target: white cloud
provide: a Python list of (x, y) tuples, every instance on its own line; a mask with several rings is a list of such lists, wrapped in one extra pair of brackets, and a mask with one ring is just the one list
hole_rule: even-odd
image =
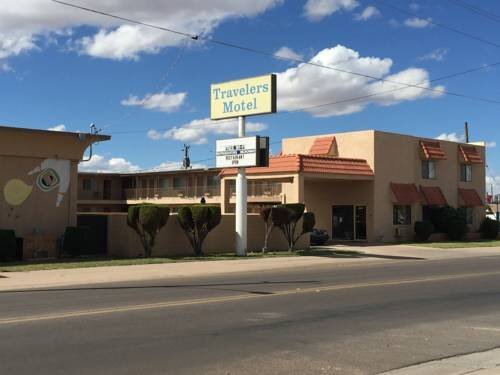
[(428, 27), (433, 25), (429, 22), (431, 22), (433, 18), (423, 19), (418, 17), (415, 17), (407, 19), (404, 21), (404, 25), (411, 28), (423, 28)]
[(486, 147), (489, 148), (495, 148), (497, 145), (498, 144), (494, 141), (490, 141), (492, 142), (486, 142)]
[(448, 52), (448, 49), (444, 48), (438, 48), (426, 54), (419, 57), (418, 56), (418, 60), (425, 61), (425, 60), (442, 61), (444, 60)]
[(164, 93), (148, 94), (142, 99), (135, 96), (130, 96), (126, 99), (121, 101), (121, 104), (125, 106), (140, 106), (145, 109), (154, 110), (170, 113), (178, 110), (182, 105), (184, 103), (188, 93), (182, 92), (180, 93), (171, 94), (169, 93)]
[[(152, 168), (151, 171), (166, 171), (177, 170), (182, 169), (182, 162), (178, 161), (166, 161)], [(194, 163), (190, 165), (192, 169), (203, 169), (208, 167), (204, 164), (198, 163)]]
[[(302, 63), (283, 72), (277, 73), (278, 105), (278, 110), (295, 110), (310, 106), (362, 96), (376, 94), (402, 87), (396, 84), (371, 80), (358, 76), (333, 70), (320, 68)], [(423, 87), (431, 87), (428, 73), (425, 69), (411, 68), (392, 74), (389, 73), (394, 62), (389, 58), (361, 57), (358, 52), (340, 45), (325, 49), (315, 55), (310, 61), (318, 64), (336, 67), (340, 69), (378, 77), (383, 77), (388, 80), (416, 84)], [(404, 101), (409, 101), (429, 97), (437, 97), (443, 94), (417, 88), (408, 87), (401, 90), (390, 92), (361, 100), (341, 103), (334, 105), (313, 108), (306, 111), (317, 117), (325, 117), (343, 115), (362, 111), (368, 104), (391, 105)], [(440, 85), (433, 88), (438, 90), (443, 89)]]
[(47, 129), (47, 130), (54, 131), (67, 131), (67, 129), (65, 125), (64, 124), (60, 124), (55, 126), (54, 126)]
[(280, 58), (285, 59), (302, 60), (304, 56), (294, 51), (290, 48), (285, 46), (283, 46), (274, 53), (274, 57), (280, 59)]
[(138, 171), (140, 167), (121, 157), (107, 158), (101, 155), (94, 154), (89, 162), (80, 162), (79, 166), (78, 168), (80, 172), (90, 172), (113, 173), (122, 173)]
[(458, 134), (454, 132), (450, 133), (442, 133), (434, 139), (441, 140), (456, 142), (465, 142), (465, 135), (461, 134)]
[[(153, 140), (170, 139), (193, 144), (203, 144), (208, 142), (208, 136), (212, 134), (219, 135), (237, 135), (238, 131), (238, 119), (219, 121), (213, 121), (208, 118), (203, 119), (197, 119), (178, 127), (174, 127), (164, 132), (160, 132), (154, 129), (147, 131), (148, 138)], [(246, 127), (247, 132), (252, 133), (261, 131), (266, 129), (268, 125), (257, 122), (247, 122)]]
[(351, 11), (359, 5), (358, 1), (354, 0), (308, 0), (304, 6), (304, 14), (307, 19), (311, 21), (318, 21), (338, 11), (343, 10)]
[(371, 18), (379, 16), (381, 14), (379, 10), (376, 7), (372, 6), (368, 6), (360, 13), (355, 14), (354, 19), (360, 21), (365, 21)]
[[(68, 35), (76, 28), (82, 26), (90, 27), (86, 35), (72, 43), (73, 48), (77, 48), (81, 53), (96, 57), (114, 59), (137, 59), (141, 53), (156, 53), (166, 47), (176, 46), (186, 43), (186, 39), (167, 32), (152, 29), (137, 25), (131, 25), (119, 20), (74, 9), (50, 1), (30, 0), (8, 0), (2, 2), (0, 17), (0, 60), (44, 46), (44, 40), (63, 34)], [(140, 1), (134, 0), (85, 0), (84, 6), (150, 23), (196, 35), (208, 35), (220, 24), (229, 19), (255, 16), (280, 3), (284, 0), (255, 0), (251, 1), (213, 0)]]

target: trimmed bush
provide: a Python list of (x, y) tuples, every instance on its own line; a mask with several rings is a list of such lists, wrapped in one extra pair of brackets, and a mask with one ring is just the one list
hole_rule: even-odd
[(468, 229), (465, 219), (464, 219), (459, 216), (450, 218), (447, 224), (447, 229), (446, 233), (449, 240), (454, 241), (462, 241), (465, 239)]
[(78, 227), (67, 227), (65, 231), (63, 244), (63, 248), (64, 252), (71, 256), (78, 256), (91, 249), (94, 244), (93, 239), (94, 237), (90, 227), (84, 226)]
[(267, 208), (264, 208), (260, 213), (261, 218), (265, 221), (265, 232), (264, 245), (262, 251), (265, 252), (268, 250), (268, 240), (270, 235), (274, 228), (278, 227), (281, 228), (281, 226), (290, 223), (292, 216), (292, 211), (285, 207), (271, 207)]
[(127, 223), (132, 229), (134, 229), (140, 238), (144, 251), (144, 256), (148, 258), (152, 256), (152, 252), (155, 244), (156, 237), (162, 227), (166, 225), (170, 214), (170, 210), (166, 205), (144, 204), (130, 206), (128, 210)]
[(8, 261), (16, 259), (16, 241), (15, 232), (12, 230), (0, 230), (0, 261)]
[(180, 208), (177, 216), (179, 224), (186, 235), (191, 245), (196, 256), (203, 255), (203, 243), (208, 233), (216, 227), (221, 222), (221, 210), (219, 206), (215, 206), (203, 204), (184, 206)]
[[(305, 209), (305, 205), (301, 203), (296, 203), (294, 204), (285, 204), (277, 206), (288, 210), (289, 214), (287, 215), (283, 215), (284, 222), (279, 225), (280, 228), (287, 242), (289, 251), (292, 251), (298, 241), (303, 235), (312, 231), (315, 224), (315, 216), (312, 212), (304, 213)], [(297, 233), (297, 225), (301, 218), (303, 218), (302, 227)]]
[(499, 232), (499, 222), (495, 220), (489, 218), (485, 218), (482, 222), (480, 226), (480, 231), (484, 239), (497, 239)]
[(434, 231), (434, 226), (431, 222), (427, 221), (417, 221), (414, 228), (415, 230), (415, 237), (416, 241), (423, 242), (427, 241), (431, 235)]

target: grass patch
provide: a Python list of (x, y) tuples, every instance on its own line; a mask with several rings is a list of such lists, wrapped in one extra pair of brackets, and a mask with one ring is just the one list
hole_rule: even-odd
[(168, 257), (138, 258), (120, 258), (98, 257), (89, 257), (69, 258), (45, 260), (37, 260), (16, 262), (0, 263), (0, 272), (18, 272), (44, 270), (65, 269), (84, 268), (114, 266), (144, 265), (151, 264), (158, 264), (182, 262), (203, 261), (236, 260), (282, 257), (301, 256), (321, 256), (344, 257), (354, 254), (356, 252), (336, 251), (324, 249), (309, 249), (291, 252), (285, 251), (269, 252), (265, 253), (257, 252), (249, 252), (246, 257), (239, 257), (232, 253), (210, 254), (202, 257), (190, 256)]
[(460, 249), (467, 248), (490, 247), (500, 247), (500, 240), (481, 240), (479, 241), (474, 241), (452, 242), (435, 242), (427, 243), (423, 242), (421, 243), (411, 243), (408, 245), (416, 246), (433, 248), (446, 249), (454, 249), (452, 248)]

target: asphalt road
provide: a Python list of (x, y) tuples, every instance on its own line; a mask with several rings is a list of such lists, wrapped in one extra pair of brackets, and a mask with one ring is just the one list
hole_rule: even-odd
[(500, 347), (500, 256), (442, 261), (402, 260), (378, 264), (320, 266), (289, 270), (191, 279), (183, 278), (172, 280), (0, 293), (0, 374), (282, 374), (372, 374), (435, 359)]

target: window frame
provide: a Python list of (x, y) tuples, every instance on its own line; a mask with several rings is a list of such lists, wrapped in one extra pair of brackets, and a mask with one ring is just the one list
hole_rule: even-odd
[[(397, 205), (393, 205), (393, 225), (402, 226), (408, 226), (412, 224), (412, 206), (410, 205), (405, 205), (399, 204)], [(401, 213), (404, 215), (402, 223), (399, 219), (401, 218)], [(402, 211), (399, 210), (404, 210)]]
[(435, 160), (429, 159), (423, 159), (421, 163), (421, 173), (422, 179), (431, 180), (437, 179), (436, 178), (436, 164)]
[[(85, 191), (92, 191), (92, 179), (88, 178), (83, 178), (82, 183), (82, 190)], [(88, 181), (88, 186), (87, 184)]]
[(460, 181), (463, 182), (472, 182), (472, 164), (462, 163), (460, 165)]

